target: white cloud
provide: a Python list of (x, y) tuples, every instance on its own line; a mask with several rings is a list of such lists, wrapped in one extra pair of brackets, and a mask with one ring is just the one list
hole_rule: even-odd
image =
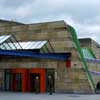
[(20, 8), (22, 13), (26, 12), (25, 13), (25, 17), (29, 16), (28, 17), (32, 16), (29, 14), (32, 13), (33, 17), (37, 18), (39, 16), (44, 17), (50, 15), (48, 16), (55, 15), (53, 16), (58, 15), (56, 16), (60, 15), (58, 16), (63, 15), (69, 15), (74, 16), (72, 17), (76, 19), (74, 20), (77, 20), (82, 21), (80, 22), (87, 20), (85, 19), (90, 19), (90, 17), (93, 18), (97, 16), (97, 15), (100, 16), (99, 12), (100, 10), (98, 9), (100, 5), (100, 2), (94, 3), (98, 0), (87, 0), (89, 1), (83, 0), (73, 0), (75, 1), (71, 0), (41, 0), (43, 1), (39, 0), (37, 0), (30, 3), (25, 4), (27, 5), (21, 5), (16, 9), (15, 10), (16, 13), (17, 11), (16, 15), (19, 16), (23, 15), (22, 14), (20, 15), (20, 10), (19, 10)]
[(18, 17), (24, 18), (25, 17), (32, 16), (31, 8), (27, 6), (25, 7), (18, 7), (15, 12), (15, 15)]
[[(10, 19), (15, 19), (19, 21), (21, 21), (27, 23), (41, 22), (59, 20), (64, 20), (69, 24), (73, 26), (76, 30), (78, 34), (79, 37), (86, 37), (90, 36), (93, 37), (98, 40), (99, 39), (98, 37), (100, 33), (100, 0), (27, 0), (13, 0), (15, 1), (9, 0), (9, 4), (8, 5), (7, 0), (0, 0), (0, 16), (1, 18)], [(94, 35), (92, 34), (91, 36), (91, 33), (94, 33)]]

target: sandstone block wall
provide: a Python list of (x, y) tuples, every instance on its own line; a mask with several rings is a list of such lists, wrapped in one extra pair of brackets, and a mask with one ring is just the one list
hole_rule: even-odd
[(93, 92), (91, 89), (90, 83), (89, 83), (86, 72), (84, 70), (84, 66), (81, 60), (80, 59), (79, 54), (76, 49), (75, 46), (74, 42), (72, 41), (72, 37), (70, 32), (67, 31), (68, 27), (68, 25), (63, 21), (55, 21), (57, 22), (52, 22), (33, 24), (16, 26), (2, 27), (1, 25), (0, 29), (0, 33), (3, 34), (15, 34), (15, 35), (19, 41), (26, 41), (43, 40), (49, 40), (51, 44), (55, 51), (56, 52), (66, 52), (71, 53), (71, 60), (72, 66), (71, 64), (71, 69), (67, 70), (65, 65), (66, 63), (66, 61), (56, 61), (50, 60), (32, 59), (20, 59), (15, 58), (15, 60), (11, 58), (5, 63), (5, 60), (0, 62), (0, 68), (4, 68), (22, 67), (30, 68), (35, 66), (36, 67), (42, 67), (51, 68), (55, 68), (55, 72), (57, 77), (56, 78), (55, 88), (56, 86), (56, 92), (76, 92), (89, 93)]

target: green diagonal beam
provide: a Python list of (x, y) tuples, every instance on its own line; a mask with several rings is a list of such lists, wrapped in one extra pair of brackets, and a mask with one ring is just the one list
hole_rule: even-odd
[(79, 54), (84, 66), (84, 68), (87, 74), (89, 82), (90, 82), (91, 86), (91, 87), (95, 92), (95, 84), (91, 74), (88, 69), (88, 66), (84, 58), (83, 53), (80, 46), (79, 40), (78, 40), (76, 32), (74, 28), (70, 26), (69, 25), (68, 31), (71, 32), (72, 38), (75, 44), (76, 48), (77, 49)]

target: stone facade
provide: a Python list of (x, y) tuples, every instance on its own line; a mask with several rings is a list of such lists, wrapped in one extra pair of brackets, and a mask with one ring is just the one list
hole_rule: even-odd
[[(100, 49), (100, 45), (94, 40), (90, 38), (81, 38), (83, 39), (79, 39), (81, 46), (81, 47), (86, 48), (91, 48), (91, 49), (95, 55), (96, 58), (99, 59), (100, 59), (100, 54), (99, 56)], [(89, 70), (91, 71), (95, 71), (100, 72), (100, 64), (98, 63), (93, 63), (95, 62), (91, 63), (87, 63), (88, 65)], [(93, 79), (95, 83), (95, 88), (97, 84), (100, 80), (100, 76), (98, 75), (96, 75), (92, 74)]]
[(71, 53), (71, 68), (69, 69), (66, 68), (66, 61), (61, 61), (46, 59), (41, 59), (23, 58), (7, 58), (1, 57), (0, 66), (1, 69), (6, 68), (32, 68), (37, 67), (42, 68), (54, 68), (55, 70), (55, 91), (58, 92), (71, 92), (88, 93), (93, 93), (93, 91), (91, 87), (91, 85), (88, 79), (87, 74), (84, 69), (84, 66), (81, 60), (80, 59), (79, 54), (76, 49), (73, 41), (71, 33), (67, 30), (69, 26), (63, 21), (57, 21), (53, 22), (49, 22), (33, 24), (18, 25), (12, 26), (14, 25), (0, 26), (0, 33), (3, 34), (13, 34), (17, 37), (18, 41), (27, 41), (44, 40), (49, 40), (49, 41), (54, 49), (54, 51), (60, 53), (62, 52), (67, 53)]
[(99, 53), (100, 48), (100, 44), (99, 44), (94, 40), (90, 38), (82, 38), (80, 39), (79, 39), (81, 47), (86, 48), (84, 47), (89, 48), (91, 48), (94, 53), (96, 57), (96, 58), (100, 58), (100, 55), (98, 55)]

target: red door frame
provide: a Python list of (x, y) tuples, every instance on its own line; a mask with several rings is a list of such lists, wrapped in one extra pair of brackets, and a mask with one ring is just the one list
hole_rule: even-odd
[(28, 87), (29, 85), (29, 92), (31, 87), (30, 86), (30, 73), (39, 73), (40, 75), (40, 93), (45, 93), (46, 91), (46, 70), (43, 68), (31, 68), (33, 69), (29, 69), (29, 82), (27, 83), (29, 83)]
[[(22, 92), (27, 92), (27, 88), (28, 82), (27, 84), (28, 76), (28, 69), (24, 68), (14, 68), (16, 69), (11, 69), (11, 72), (15, 74), (20, 73), (22, 74)], [(16, 91), (15, 86), (16, 88), (16, 80), (14, 80), (13, 83), (13, 91)]]

